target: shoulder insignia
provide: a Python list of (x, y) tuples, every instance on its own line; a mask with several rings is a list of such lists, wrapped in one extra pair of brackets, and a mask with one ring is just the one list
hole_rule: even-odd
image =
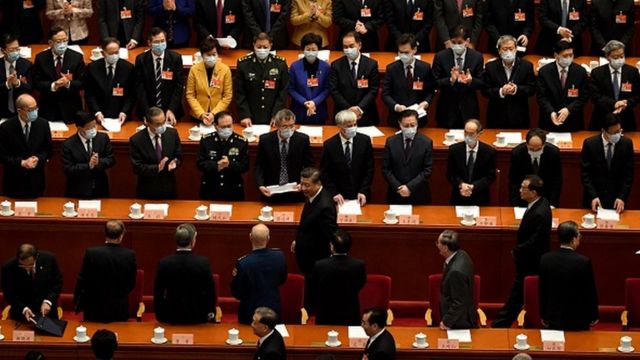
[(286, 62), (286, 58), (280, 55), (274, 55), (273, 57), (276, 59), (280, 60), (284, 62)]
[(251, 56), (250, 55), (246, 55), (244, 56), (239, 58), (238, 61), (239, 62), (245, 61), (251, 59)]
[(247, 257), (247, 255), (246, 254), (242, 256), (237, 259), (238, 262), (243, 260), (243, 259)]
[(213, 136), (214, 133), (209, 133), (202, 135), (202, 139), (205, 139)]

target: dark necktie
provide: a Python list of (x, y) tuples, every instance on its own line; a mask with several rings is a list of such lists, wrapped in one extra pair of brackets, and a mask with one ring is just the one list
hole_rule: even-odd
[(169, 43), (173, 43), (174, 39), (174, 11), (172, 11), (174, 10), (168, 11), (168, 23), (167, 36), (167, 40)]
[(156, 80), (156, 105), (161, 108), (162, 102), (161, 96), (162, 90), (161, 92), (162, 78), (162, 64), (161, 62), (162, 60), (159, 56), (156, 60), (155, 78)]
[(357, 80), (357, 74), (356, 67), (357, 63), (354, 61), (352, 61), (351, 64), (351, 70), (352, 76), (354, 80)]
[(161, 139), (159, 135), (155, 135), (155, 144), (156, 156), (158, 163), (162, 160), (162, 148)]
[(109, 88), (111, 88), (113, 79), (113, 65), (109, 65), (108, 67), (107, 76), (107, 83)]
[(347, 141), (346, 140), (344, 153), (348, 168), (349, 167), (351, 167), (352, 156), (350, 146), (350, 141)]
[(411, 72), (412, 67), (411, 65), (407, 65), (406, 68), (406, 78), (409, 90), (413, 88), (413, 81), (412, 70)]
[[(8, 109), (12, 114), (15, 113), (15, 105), (13, 93), (13, 87), (12, 85), (8, 91)], [(10, 65), (9, 68), (9, 74), (13, 74), (15, 71), (14, 65)]]
[(30, 130), (28, 122), (24, 127), (24, 131), (25, 141), (28, 142), (29, 138), (29, 132)]
[(562, 88), (564, 89), (565, 88), (566, 80), (567, 74), (566, 76), (567, 71), (564, 67), (561, 71), (560, 79)]
[(222, 38), (223, 36), (223, 10), (224, 12), (222, 0), (218, 0), (217, 3), (217, 38)]
[(611, 167), (613, 152), (613, 144), (609, 142), (607, 145), (606, 159), (608, 168), (610, 169)]
[(474, 150), (470, 150), (469, 152), (469, 156), (467, 161), (467, 165), (468, 181), (471, 182), (473, 177), (473, 170), (475, 161)]
[(57, 56), (55, 65), (55, 69), (57, 77), (59, 78), (61, 77), (62, 69), (62, 57), (58, 56)]
[(414, 4), (413, 0), (408, 0), (407, 5), (407, 12), (409, 15), (409, 16), (413, 17), (413, 10)]
[(534, 159), (532, 165), (533, 173), (537, 175), (539, 171), (539, 162), (537, 157), (535, 158)]
[(265, 32), (269, 33), (271, 30), (271, 12), (270, 7), (271, 5), (270, 0), (264, 0), (265, 12), (266, 15), (265, 20)]
[(462, 10), (462, 7), (464, 0), (457, 0), (457, 5), (459, 14)]
[(407, 138), (405, 139), (405, 143), (404, 154), (405, 160), (408, 159), (411, 152), (412, 144), (412, 140), (411, 138)]
[(283, 185), (288, 183), (288, 179), (287, 158), (288, 152), (287, 145), (287, 141), (282, 141), (281, 145), (280, 154), (280, 164), (279, 185)]
[(462, 57), (458, 56), (456, 59), (456, 64), (461, 71), (462, 69), (462, 59), (463, 61)]
[(93, 152), (92, 145), (92, 141), (91, 139), (87, 139), (86, 143), (87, 147), (87, 153), (91, 156)]
[(616, 69), (613, 74), (613, 91), (615, 100), (618, 100), (619, 98), (620, 89), (619, 82), (619, 77), (618, 75), (619, 73)]

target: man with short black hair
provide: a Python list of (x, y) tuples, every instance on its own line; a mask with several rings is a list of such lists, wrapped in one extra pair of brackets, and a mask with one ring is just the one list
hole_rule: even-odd
[(91, 342), (91, 347), (94, 354), (97, 360), (111, 360), (114, 358), (114, 354), (117, 349), (118, 345), (117, 338), (115, 333), (109, 330), (105, 329), (99, 329), (92, 335)]
[(369, 337), (369, 338), (365, 347), (363, 357), (370, 360), (391, 360), (395, 359), (396, 349), (395, 341), (393, 337), (386, 328), (387, 320), (387, 312), (385, 309), (377, 308), (371, 308), (364, 311), (362, 318), (361, 325), (365, 332)]
[(175, 237), (177, 248), (176, 253), (160, 260), (157, 267), (154, 289), (154, 307), (157, 321), (175, 324), (196, 324), (214, 320), (217, 300), (213, 278), (213, 273), (209, 261), (206, 257), (194, 254), (192, 250), (195, 246), (197, 233), (195, 227), (190, 224), (181, 224), (176, 228)]
[(3, 56), (0, 60), (0, 120), (9, 118), (15, 116), (16, 112), (15, 100), (22, 94), (32, 92), (32, 76), (31, 71), (32, 63), (20, 56), (20, 44), (16, 36), (9, 34), (5, 34), (0, 41), (1, 52)]
[(267, 307), (260, 307), (255, 310), (251, 326), (255, 335), (259, 337), (257, 344), (258, 348), (253, 358), (257, 360), (263, 359), (276, 360), (286, 360), (286, 350), (284, 341), (279, 331), (275, 329), (278, 319), (277, 313), (273, 310)]

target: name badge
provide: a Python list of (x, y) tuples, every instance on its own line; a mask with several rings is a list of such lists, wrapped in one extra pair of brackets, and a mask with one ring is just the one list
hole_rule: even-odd
[(312, 77), (311, 78), (307, 78), (307, 87), (318, 87), (319, 85), (319, 83), (318, 78)]
[(465, 5), (465, 8), (462, 9), (462, 14), (463, 18), (472, 17), (474, 16), (474, 12), (473, 8), (469, 8), (468, 5)]
[(161, 79), (164, 80), (172, 80), (173, 78), (173, 72), (168, 70), (161, 72)]
[(621, 90), (623, 92), (631, 92), (632, 90), (632, 84), (628, 82), (624, 82), (626, 83), (622, 83)]
[(414, 214), (410, 215), (400, 215), (398, 216), (399, 224), (404, 225), (418, 225), (420, 222), (420, 215)]
[(577, 89), (572, 86), (572, 88), (568, 89), (568, 97), (572, 98), (576, 98), (579, 97), (579, 89)]
[(476, 220), (476, 221), (477, 226), (486, 226), (495, 227), (497, 222), (497, 218), (494, 216), (478, 216)]
[(564, 351), (565, 349), (564, 342), (560, 341), (544, 341), (543, 344), (543, 351)]
[(621, 12), (615, 17), (615, 22), (618, 24), (626, 24), (627, 22), (627, 16)]
[(424, 86), (424, 82), (420, 80), (415, 80), (417, 81), (413, 81), (413, 85), (412, 89), (415, 90), (423, 90)]
[(515, 12), (514, 15), (514, 21), (518, 22), (522, 22), (526, 21), (526, 14), (519, 9), (518, 8), (518, 12)]
[(356, 223), (357, 221), (357, 215), (349, 214), (338, 214), (337, 217), (337, 223)]
[(114, 87), (112, 90), (112, 96), (120, 97), (124, 96), (124, 88), (117, 86), (119, 87)]
[(275, 211), (273, 212), (274, 222), (293, 222), (294, 220), (294, 212), (286, 211)]
[(180, 334), (178, 333), (174, 333), (176, 334), (172, 334), (172, 339), (171, 343), (173, 344), (180, 345), (193, 345), (194, 343), (194, 335), (189, 333)]
[(78, 218), (96, 218), (98, 217), (98, 213), (97, 208), (78, 208)]
[(132, 13), (130, 9), (124, 8), (120, 12), (120, 18), (123, 19), (128, 19), (132, 18)]
[(214, 221), (230, 221), (231, 217), (231, 214), (227, 211), (215, 211), (210, 213), (210, 219)]
[(29, 9), (34, 8), (34, 6), (32, 0), (24, 0), (23, 3), (23, 8), (25, 9)]
[(280, 13), (281, 11), (281, 4), (277, 3), (273, 3), (270, 8), (270, 12), (275, 13)]
[(459, 349), (459, 340), (457, 339), (439, 338), (438, 341), (438, 349)]
[(212, 78), (210, 82), (210, 87), (215, 88), (220, 88), (221, 86), (221, 81), (220, 79)]
[(34, 331), (28, 331), (14, 330), (13, 333), (12, 340), (16, 342), (33, 342), (35, 337), (34, 336)]
[(365, 5), (365, 7), (363, 8), (361, 8), (361, 17), (371, 17), (371, 9), (369, 8)]
[(413, 20), (418, 21), (422, 21), (424, 18), (424, 12), (420, 10), (420, 8), (418, 8), (418, 10), (414, 13)]
[(225, 16), (225, 23), (228, 24), (234, 24), (236, 22), (236, 18), (234, 14), (229, 14)]
[(267, 89), (276, 89), (276, 81), (274, 80), (264, 80), (264, 87)]
[(569, 20), (574, 21), (579, 21), (580, 19), (580, 13), (574, 9), (569, 14)]
[(361, 78), (363, 79), (357, 79), (357, 87), (360, 88), (369, 88), (369, 86), (368, 79)]

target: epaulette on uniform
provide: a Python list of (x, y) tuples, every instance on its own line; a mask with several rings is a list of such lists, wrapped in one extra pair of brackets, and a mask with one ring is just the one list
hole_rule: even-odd
[(236, 139), (240, 140), (241, 141), (245, 141), (246, 143), (247, 139), (244, 136), (234, 133), (233, 136)]
[(238, 262), (242, 261), (243, 259), (247, 257), (247, 254), (246, 254), (242, 256), (237, 259)]
[(274, 54), (274, 58), (280, 60), (284, 62), (286, 62), (286, 58), (282, 56), (276, 54), (275, 56)]
[(214, 132), (210, 133), (209, 133), (202, 135), (202, 139), (205, 139), (214, 135), (216, 133)]
[(239, 58), (238, 61), (239, 62), (245, 61), (251, 59), (251, 56), (250, 55), (246, 55), (244, 56)]

